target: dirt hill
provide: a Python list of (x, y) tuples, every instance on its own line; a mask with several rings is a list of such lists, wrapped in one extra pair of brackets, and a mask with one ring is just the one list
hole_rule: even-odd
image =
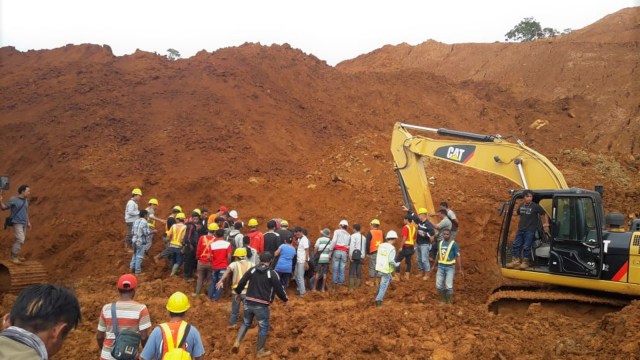
[[(342, 217), (363, 224), (380, 217), (385, 230), (402, 227), (402, 201), (389, 150), (391, 130), (396, 121), (489, 134), (514, 135), (547, 156), (560, 168), (571, 185), (590, 188), (596, 183), (605, 184), (607, 208), (628, 214), (640, 212), (640, 143), (633, 136), (640, 132), (637, 71), (638, 57), (638, 7), (618, 12), (589, 27), (562, 38), (523, 44), (470, 44), (448, 45), (430, 41), (417, 46), (389, 46), (333, 67), (292, 47), (248, 44), (175, 61), (145, 51), (116, 58), (108, 46), (84, 45), (21, 53), (12, 48), (0, 48), (0, 131), (5, 145), (0, 147), (1, 173), (12, 176), (12, 193), (20, 183), (30, 183), (33, 193), (31, 215), (34, 226), (25, 246), (25, 255), (44, 263), (54, 280), (73, 286), (81, 297), (85, 319), (79, 331), (73, 333), (65, 358), (82, 359), (97, 355), (92, 335), (100, 305), (113, 299), (115, 278), (128, 269), (128, 255), (122, 251), (124, 205), (132, 188), (141, 186), (145, 198), (158, 197), (162, 215), (174, 204), (215, 209), (220, 203), (237, 209), (242, 219), (257, 218), (263, 231), (266, 220), (279, 216), (308, 229), (313, 240), (321, 227), (335, 228)], [(638, 312), (637, 304), (612, 318), (529, 314), (524, 322), (489, 315), (483, 305), (490, 290), (501, 282), (495, 266), (495, 243), (501, 222), (495, 210), (513, 185), (490, 176), (434, 162), (430, 164), (435, 199), (449, 201), (461, 219), (461, 241), (468, 273), (458, 286), (458, 304), (447, 312), (435, 307), (434, 281), (393, 284), (388, 300), (389, 318), (369, 308), (374, 291), (371, 287), (354, 294), (317, 295), (294, 303), (291, 311), (274, 304), (274, 336), (270, 341), (279, 358), (355, 356), (431, 358), (568, 358), (632, 356), (638, 345), (605, 347), (596, 335), (613, 325), (621, 339), (636, 328), (614, 325)], [(225, 331), (228, 301), (216, 305), (196, 299), (192, 317), (205, 336), (205, 345), (214, 358), (226, 357), (234, 335)], [(165, 278), (165, 269), (146, 262), (139, 299), (149, 304), (155, 321), (162, 320), (165, 298), (176, 289), (191, 292), (191, 283)], [(351, 343), (351, 348), (323, 347), (306, 340), (324, 338), (328, 344)], [(536, 131), (528, 126), (537, 119), (550, 120), (550, 124)], [(361, 335), (367, 333), (389, 339), (376, 344)], [(0, 236), (4, 249), (12, 242), (9, 231)], [(0, 311), (9, 309), (13, 297), (5, 296)], [(318, 308), (329, 327), (317, 325)], [(157, 239), (151, 253), (160, 251), (162, 242)]]

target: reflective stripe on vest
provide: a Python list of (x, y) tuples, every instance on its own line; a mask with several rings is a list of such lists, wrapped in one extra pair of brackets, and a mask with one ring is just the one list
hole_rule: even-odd
[[(252, 264), (245, 260), (244, 263), (241, 261), (237, 261), (238, 278), (237, 276), (238, 282), (243, 276), (245, 272), (252, 268), (253, 264)], [(238, 283), (234, 283), (233, 285), (232, 283), (232, 289), (236, 289), (238, 285)], [(248, 289), (249, 285), (249, 280), (245, 286), (245, 289)], [(243, 270), (243, 266), (245, 267)]]
[(384, 243), (379, 246), (376, 260), (375, 270), (387, 274), (392, 273), (392, 268), (390, 264), (391, 259), (390, 258), (390, 253), (394, 247), (388, 243)]
[(405, 225), (408, 229), (409, 236), (404, 245), (409, 245), (414, 246), (415, 244), (416, 238), (416, 234), (417, 228), (415, 224), (411, 225)]
[[(176, 348), (176, 344), (179, 344), (184, 334), (187, 325), (187, 321), (181, 321), (177, 330), (177, 335), (174, 340), (173, 328), (175, 327), (174, 322), (171, 326), (169, 323), (164, 323), (160, 324), (161, 330), (162, 330), (163, 344), (162, 355), (166, 354), (167, 352)], [(186, 348), (186, 341), (185, 343), (185, 350)]]
[(456, 262), (455, 257), (451, 260), (447, 260), (449, 257), (452, 248), (455, 241), (451, 241), (448, 246), (446, 252), (443, 257), (442, 250), (442, 243), (445, 241), (441, 241), (439, 244), (438, 254), (439, 254), (438, 262), (439, 264), (448, 265), (455, 264)]
[(372, 253), (378, 251), (379, 244), (380, 245), (383, 241), (383, 234), (382, 230), (376, 229), (370, 231), (372, 238), (370, 244), (369, 252)]
[(185, 236), (186, 232), (186, 225), (179, 223), (178, 223), (174, 225), (170, 231), (170, 245), (174, 245), (176, 247), (182, 247), (183, 245), (183, 240)]

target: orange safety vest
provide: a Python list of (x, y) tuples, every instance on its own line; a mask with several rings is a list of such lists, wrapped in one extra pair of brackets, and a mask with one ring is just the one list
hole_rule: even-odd
[(382, 230), (378, 229), (373, 229), (375, 230), (370, 230), (370, 235), (371, 233), (372, 237), (369, 248), (369, 253), (377, 252), (379, 246), (383, 241), (383, 234)]
[[(184, 321), (178, 322), (171, 322), (159, 324), (162, 330), (163, 346), (162, 352), (163, 356), (169, 351), (177, 347), (181, 340), (184, 335), (185, 330), (188, 322)], [(184, 348), (186, 351), (186, 340), (184, 344)]]
[(404, 226), (408, 228), (408, 237), (405, 242), (403, 246), (414, 246), (416, 241), (417, 226), (414, 224), (408, 224)]

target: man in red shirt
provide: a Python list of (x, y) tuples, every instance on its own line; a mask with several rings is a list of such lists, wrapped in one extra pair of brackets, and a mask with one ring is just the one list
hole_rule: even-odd
[(258, 254), (262, 254), (264, 251), (264, 237), (263, 233), (257, 230), (258, 222), (255, 218), (249, 219), (248, 226), (251, 228), (247, 235), (250, 239), (250, 247), (256, 250)]
[(208, 233), (199, 238), (196, 250), (197, 266), (197, 274), (196, 289), (193, 295), (196, 296), (200, 295), (203, 284), (211, 277), (212, 267), (212, 258), (211, 245), (215, 238), (215, 233), (219, 228), (216, 223), (211, 223), (207, 225)]
[(211, 252), (212, 282), (210, 286), (208, 296), (210, 300), (212, 299), (217, 301), (221, 298), (222, 288), (216, 289), (216, 285), (222, 278), (231, 260), (232, 252), (232, 247), (230, 243), (224, 239), (224, 235), (225, 229), (221, 228), (215, 231), (215, 237), (213, 242), (210, 246)]

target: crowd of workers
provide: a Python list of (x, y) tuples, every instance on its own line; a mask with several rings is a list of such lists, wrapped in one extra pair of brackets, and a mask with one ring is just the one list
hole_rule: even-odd
[[(228, 328), (239, 330), (231, 352), (237, 353), (248, 329), (256, 322), (259, 329), (255, 355), (262, 357), (272, 354), (266, 349), (270, 315), (269, 307), (276, 295), (287, 305), (289, 283), (292, 278), (297, 288), (297, 297), (303, 298), (308, 291), (334, 291), (343, 286), (354, 292), (361, 286), (363, 278), (362, 266), (367, 264), (368, 278), (364, 283), (377, 289), (373, 305), (380, 307), (392, 279), (409, 281), (413, 254), (417, 253), (418, 276), (427, 281), (433, 268), (437, 265), (436, 286), (442, 303), (452, 303), (455, 263), (462, 270), (459, 248), (454, 240), (457, 228), (457, 218), (444, 202), (438, 212), (441, 221), (434, 225), (427, 218), (431, 215), (423, 208), (407, 212), (400, 236), (394, 229), (383, 233), (379, 219), (371, 220), (366, 233), (358, 223), (350, 226), (347, 220), (341, 220), (333, 233), (327, 228), (321, 230), (315, 242), (310, 241), (308, 231), (301, 227), (290, 228), (285, 219), (268, 220), (265, 233), (260, 231), (258, 221), (252, 217), (245, 225), (236, 212), (221, 205), (212, 215), (205, 209), (193, 209), (188, 217), (180, 206), (174, 206), (166, 220), (158, 216), (158, 199), (149, 199), (147, 209), (138, 209), (143, 191), (134, 188), (125, 209), (126, 234), (124, 244), (131, 256), (130, 267), (132, 274), (122, 275), (118, 281), (119, 300), (103, 306), (101, 311), (96, 336), (101, 359), (201, 359), (205, 352), (198, 329), (184, 320), (190, 305), (189, 297), (183, 291), (172, 294), (167, 301), (168, 321), (151, 330), (151, 321), (148, 309), (134, 298), (144, 259), (151, 247), (154, 234), (161, 233), (165, 245), (163, 250), (151, 258), (156, 265), (166, 259), (169, 276), (182, 275), (187, 282), (195, 282), (191, 296), (200, 296), (204, 289), (209, 300), (219, 301), (226, 286), (230, 288), (232, 308)], [(10, 346), (0, 349), (0, 358), (45, 359), (60, 350), (48, 340), (62, 341), (70, 329), (80, 322), (80, 313), (62, 316), (58, 307), (78, 304), (75, 296), (66, 289), (49, 285), (35, 285), (19, 296), (10, 315), (4, 318), (0, 342), (9, 342)], [(59, 326), (63, 333), (50, 335), (56, 328), (44, 328), (38, 325), (35, 318), (18, 314), (22, 308), (38, 302), (43, 297), (49, 298), (50, 306), (37, 315), (48, 318), (47, 325)], [(51, 296), (51, 292), (64, 295), (59, 304)], [(45, 340), (40, 336), (46, 329), (48, 336)], [(242, 322), (237, 325), (242, 307)], [(400, 266), (405, 261), (404, 273)]]

